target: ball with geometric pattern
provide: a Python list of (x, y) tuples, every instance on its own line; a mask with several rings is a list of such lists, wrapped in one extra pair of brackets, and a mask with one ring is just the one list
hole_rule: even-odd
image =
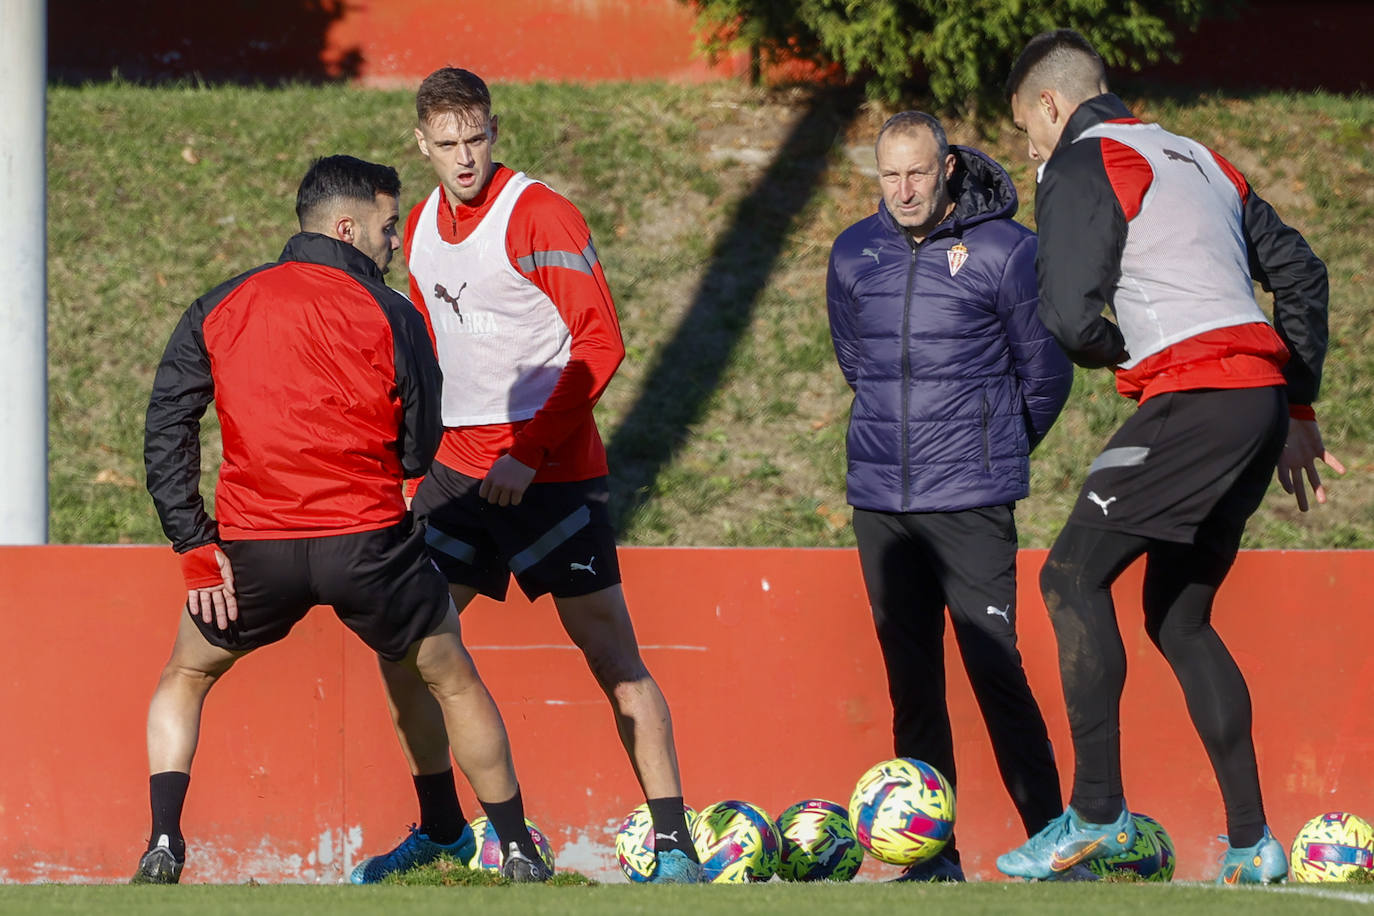
[(1157, 832), (1152, 828), (1146, 828), (1146, 820), (1158, 827), (1158, 822), (1133, 812), (1132, 816), (1137, 832), (1136, 841), (1130, 848), (1119, 854), (1109, 857), (1090, 860), (1084, 864), (1089, 870), (1102, 877), (1129, 875), (1142, 880), (1154, 879), (1161, 871), (1163, 860)]
[(1374, 829), (1368, 821), (1347, 812), (1330, 812), (1314, 818), (1306, 823), (1296, 836), (1291, 848), (1290, 866), (1294, 880), (1305, 882), (1338, 882), (1374, 876)]
[(776, 822), (780, 833), (781, 847), (778, 875), (786, 881), (850, 881), (863, 863), (863, 850), (849, 821), (846, 809), (833, 802), (820, 799), (807, 799), (794, 804), (781, 813)]
[(880, 861), (896, 865), (911, 865), (934, 857), (947, 843), (952, 833), (955, 820), (955, 793), (946, 778), (932, 765), (910, 758), (896, 758), (878, 763), (863, 774), (857, 783), (849, 803), (849, 818), (861, 847)]
[(775, 824), (763, 809), (750, 803), (734, 800), (726, 800), (705, 807), (696, 815), (691, 831), (694, 843), (706, 880), (716, 883), (743, 883), (768, 881), (778, 868), (781, 841)]
[[(658, 864), (655, 843), (655, 832), (652, 816), (647, 804), (641, 804), (626, 817), (618, 832), (615, 845), (618, 863), (626, 876), (633, 884), (651, 881)], [(683, 808), (689, 831), (697, 813), (684, 804)]]
[(1134, 814), (1133, 817), (1138, 834), (1149, 834), (1153, 839), (1160, 855), (1160, 862), (1158, 870), (1148, 876), (1147, 880), (1158, 882), (1169, 882), (1174, 877), (1177, 861), (1174, 842), (1160, 822), (1144, 814)]
[[(470, 868), (499, 871), (502, 863), (502, 845), (494, 827), (486, 816), (478, 816), (469, 822), (476, 841), (476, 847), (474, 853), (465, 864)], [(531, 821), (526, 819), (525, 823), (532, 839), (541, 857), (551, 873), (554, 869), (554, 854), (550, 842)]]

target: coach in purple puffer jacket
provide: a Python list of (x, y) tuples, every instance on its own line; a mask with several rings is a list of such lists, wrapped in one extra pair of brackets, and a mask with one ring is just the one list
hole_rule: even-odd
[[(1029, 837), (1063, 811), (1057, 774), (1043, 718), (1028, 686), (1015, 643), (1015, 501), (1029, 494), (1029, 452), (1047, 433), (1068, 396), (1073, 367), (1037, 317), (1036, 238), (1013, 219), (1018, 204), (1016, 190), (1000, 165), (974, 149), (949, 146), (939, 121), (921, 112), (902, 112), (885, 123), (875, 143), (882, 201), (876, 213), (844, 230), (832, 247), (827, 285), (830, 324), (837, 360), (855, 394), (847, 438), (848, 488), (863, 575), (888, 675), (896, 755), (927, 761), (956, 783), (953, 742), (945, 695), (943, 640), (946, 607), (1004, 779)], [(939, 856), (907, 869), (901, 880), (963, 880), (957, 847), (951, 837)]]

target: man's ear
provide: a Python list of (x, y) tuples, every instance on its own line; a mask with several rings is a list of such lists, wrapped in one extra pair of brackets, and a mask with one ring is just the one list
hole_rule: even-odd
[(339, 240), (351, 245), (355, 243), (355, 222), (352, 216), (341, 216), (334, 222), (334, 237)]
[(419, 150), (424, 157), (428, 159), (430, 154), (427, 145), (423, 132), (419, 127), (415, 127), (414, 134)]
[(956, 167), (956, 159), (955, 154), (951, 153), (946, 156), (944, 174), (947, 182), (953, 177)]
[(498, 117), (494, 114), (489, 117), (490, 129), (490, 143), (495, 144), (498, 134)]
[(1057, 95), (1053, 90), (1045, 89), (1041, 91), (1038, 101), (1044, 108), (1047, 117), (1051, 124), (1055, 124), (1059, 122), (1061, 114), (1064, 112), (1064, 108), (1060, 106), (1060, 100)]

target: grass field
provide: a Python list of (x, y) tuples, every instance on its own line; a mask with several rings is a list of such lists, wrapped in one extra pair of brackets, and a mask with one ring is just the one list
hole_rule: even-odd
[[(693, 87), (640, 85), (500, 85), (493, 88), (502, 128), (497, 157), (567, 193), (586, 213), (621, 314), (629, 356), (597, 410), (611, 459), (617, 521), (625, 544), (844, 546), (854, 543), (843, 488), (848, 393), (834, 364), (824, 311), (824, 267), (833, 236), (875, 207), (871, 139), (886, 112), (848, 96), (756, 91), (725, 84)], [(422, 197), (434, 182), (412, 141), (413, 107), (410, 93), (326, 87), (146, 87), (109, 83), (49, 90), (49, 282), (51, 539), (67, 543), (158, 543), (163, 539), (142, 482), (142, 420), (153, 369), (175, 318), (194, 297), (231, 275), (276, 256), (293, 227), (293, 190), (311, 157), (340, 151), (396, 164), (404, 178), (403, 209)], [(1333, 503), (1304, 518), (1275, 486), (1246, 536), (1248, 547), (1374, 547), (1374, 274), (1374, 98), (1323, 95), (1162, 96), (1128, 90), (1123, 93), (1139, 112), (1214, 146), (1231, 158), (1329, 263), (1332, 293), (1332, 345), (1319, 412), (1329, 447), (1353, 470), (1332, 485)], [(1060, 526), (1088, 463), (1132, 405), (1115, 395), (1106, 372), (1080, 372), (1069, 408), (1033, 458), (1033, 494), (1017, 510), (1023, 545), (1046, 546)], [(1021, 136), (1003, 119), (979, 135), (968, 124), (949, 124), (952, 140), (982, 146), (1009, 166), (1022, 194), (1021, 219), (1033, 218), (1033, 176)], [(404, 289), (403, 264), (389, 280)]]
[(858, 883), (850, 885), (791, 885), (774, 882), (754, 886), (650, 887), (640, 886), (445, 888), (416, 887), (194, 886), (167, 888), (96, 886), (0, 887), (0, 913), (13, 914), (101, 913), (106, 916), (193, 912), (201, 916), (262, 916), (327, 911), (334, 916), (388, 912), (417, 916), (465, 911), (491, 916), (506, 914), (572, 916), (587, 914), (695, 914), (728, 912), (734, 916), (785, 913), (813, 916), (831, 913), (880, 916), (928, 913), (950, 916), (1043, 914), (1064, 912), (1196, 916), (1244, 911), (1250, 916), (1355, 913), (1374, 905), (1374, 893), (1358, 886), (1289, 886), (1281, 888), (1220, 888), (1204, 885), (1111, 884), (1100, 885), (1028, 885), (992, 883), (951, 886), (923, 886)]

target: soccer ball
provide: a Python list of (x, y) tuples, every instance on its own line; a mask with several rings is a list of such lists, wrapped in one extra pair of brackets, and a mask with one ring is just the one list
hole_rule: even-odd
[(1177, 863), (1177, 858), (1173, 840), (1158, 821), (1146, 815), (1140, 814), (1132, 814), (1138, 834), (1148, 834), (1152, 836), (1160, 854), (1159, 869), (1147, 877), (1149, 881), (1170, 882), (1174, 875)]
[[(1138, 834), (1132, 847), (1115, 856), (1091, 860), (1085, 863), (1089, 870), (1102, 877), (1126, 873), (1133, 874), (1142, 879), (1153, 879), (1160, 873), (1163, 861), (1158, 836), (1162, 829), (1157, 822), (1139, 814), (1131, 813)], [(1147, 828), (1145, 821), (1151, 822), (1158, 831), (1153, 828)], [(1172, 864), (1172, 849), (1169, 857)]]
[[(631, 882), (642, 883), (651, 880), (656, 870), (657, 862), (653, 820), (647, 804), (641, 804), (628, 815), (622, 824), (617, 835), (615, 847), (618, 861), (623, 872)], [(684, 804), (684, 811), (689, 830), (695, 818), (695, 811)]]
[(944, 847), (952, 833), (955, 819), (955, 796), (952, 788), (943, 775), (927, 763), (909, 758), (896, 758), (875, 765), (858, 780), (849, 804), (849, 818), (862, 847), (880, 861), (896, 865), (910, 865), (932, 858)]
[(705, 877), (714, 883), (738, 883), (768, 881), (778, 869), (781, 842), (776, 826), (760, 807), (741, 801), (728, 800), (709, 805), (698, 813), (692, 825), (692, 837)]
[(790, 806), (776, 819), (782, 844), (777, 874), (787, 881), (851, 880), (862, 865), (863, 853), (845, 809), (834, 802), (817, 799), (808, 799)]
[(1374, 874), (1374, 827), (1362, 818), (1345, 812), (1331, 812), (1314, 818), (1305, 824), (1293, 842), (1290, 858), (1291, 873), (1297, 880), (1305, 882), (1347, 881), (1358, 876)]
[[(499, 871), (502, 863), (502, 845), (494, 827), (486, 816), (479, 816), (469, 822), (476, 841), (476, 848), (474, 853), (465, 864), (470, 868)], [(526, 819), (525, 823), (541, 857), (551, 874), (554, 869), (554, 854), (550, 842), (530, 820)]]

